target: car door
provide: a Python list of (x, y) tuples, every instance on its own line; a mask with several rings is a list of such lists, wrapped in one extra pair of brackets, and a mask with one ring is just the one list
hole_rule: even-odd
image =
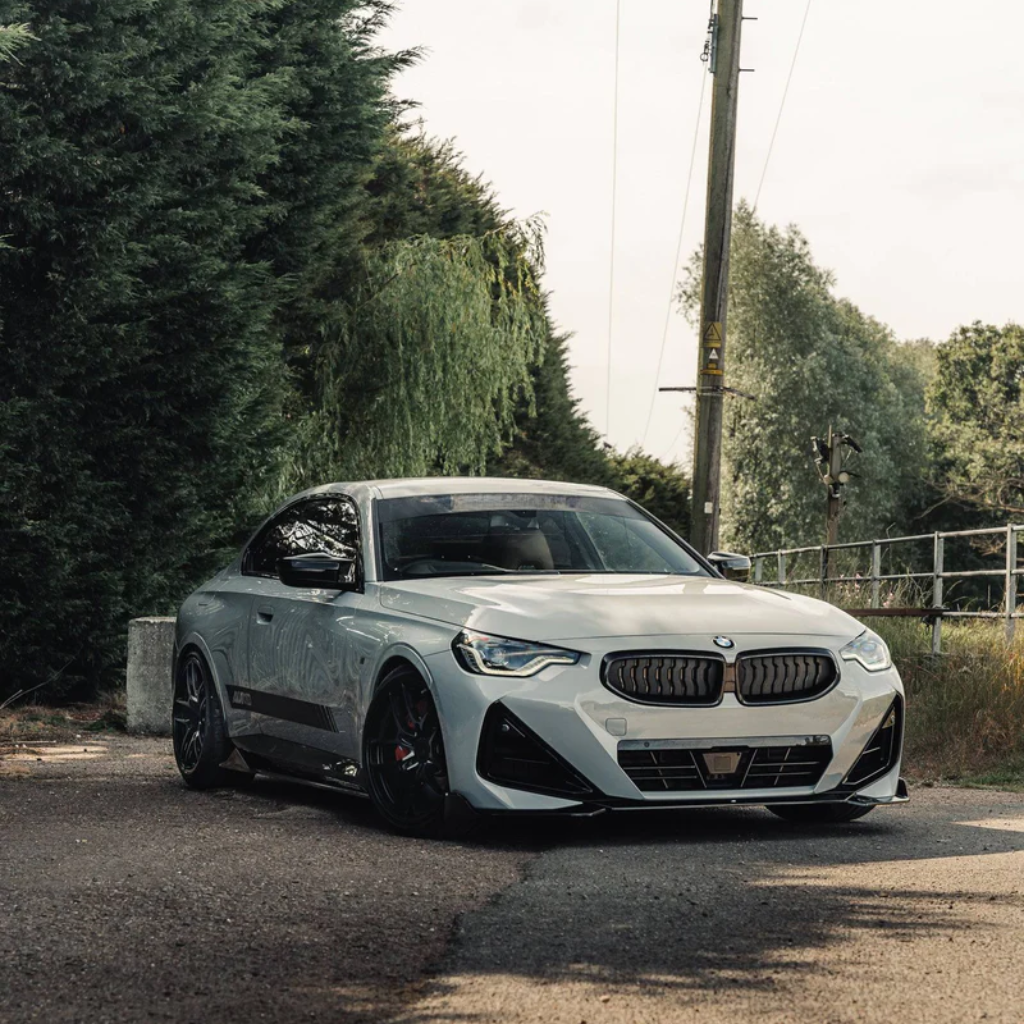
[[(359, 756), (356, 724), (358, 656), (350, 637), (353, 625), (364, 604), (358, 578), (362, 540), (357, 506), (349, 496), (333, 494), (304, 499), (286, 508), (266, 525), (243, 556), (243, 572), (255, 581), (248, 633), (248, 687), (232, 695), (232, 702), (245, 702), (259, 719), (261, 733), (269, 739), (261, 753), (286, 766), (331, 775), (349, 773)], [(277, 567), (282, 558), (319, 552), (354, 561), (357, 589), (347, 591), (287, 586), (278, 579)]]

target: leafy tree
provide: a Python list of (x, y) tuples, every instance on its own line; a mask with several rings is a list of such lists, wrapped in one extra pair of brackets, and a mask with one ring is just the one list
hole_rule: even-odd
[[(507, 403), (492, 414), (485, 403), (477, 406), (480, 428), (468, 432), (457, 417), (445, 427), (446, 408), (465, 416), (461, 375), (450, 378), (458, 385), (447, 401), (414, 393), (394, 384), (408, 371), (397, 366), (388, 343), (347, 345), (345, 371), (330, 390), (336, 395), (361, 394), (364, 411), (337, 417), (336, 423), (376, 423), (373, 409), (387, 408), (391, 416), (397, 415), (400, 400), (408, 431), (424, 441), (396, 446), (397, 462), (383, 458), (379, 450), (369, 464), (379, 473), (402, 473), (410, 450), (421, 453), (412, 462), (418, 472), (480, 471), (483, 459), (490, 474), (556, 478), (606, 484), (613, 482), (614, 474), (602, 447), (571, 394), (564, 338), (555, 334), (538, 284), (543, 261), (538, 224), (524, 234), (499, 204), (489, 184), (465, 170), (463, 157), (450, 142), (434, 140), (415, 128), (391, 127), (367, 190), (370, 196), (368, 250), (396, 252), (394, 242), (440, 252), (423, 239), (444, 240), (453, 244), (447, 251), (484, 256), (478, 269), (492, 275), (492, 294), (529, 303), (522, 341), (530, 359), (496, 367), (498, 381), (516, 366), (521, 378), (507, 377), (498, 395), (518, 395), (511, 420)], [(467, 335), (457, 340), (463, 354), (453, 363), (461, 372), (479, 362), (480, 343)], [(409, 294), (422, 325), (430, 308), (449, 316), (431, 292)], [(366, 427), (346, 427), (340, 435), (343, 447), (354, 452), (368, 435)], [(442, 457), (437, 440), (441, 430), (449, 430), (456, 445)], [(402, 286), (415, 288), (416, 278), (427, 284), (426, 267), (418, 267)], [(383, 314), (394, 297), (384, 292), (375, 308)], [(362, 373), (367, 386), (341, 387), (338, 382), (357, 380)], [(445, 272), (466, 273), (463, 258)], [(481, 317), (477, 322), (486, 337), (495, 337)], [(432, 358), (440, 358), (444, 350), (428, 347)], [(409, 363), (416, 346), (402, 348)], [(322, 426), (313, 431), (314, 438), (326, 436)], [(499, 309), (494, 310), (497, 325), (504, 321)], [(431, 331), (447, 328), (439, 321)], [(361, 353), (370, 358), (363, 366)], [(372, 394), (376, 405), (366, 403)]]
[[(622, 457), (603, 444), (580, 409), (571, 387), (566, 335), (557, 333), (551, 322), (545, 299), (533, 326), (541, 332), (540, 346), (531, 341), (534, 361), (515, 410), (511, 441), (500, 431), (501, 451), (495, 450), (493, 433), (480, 450), (487, 457), (486, 472), (493, 475), (578, 482), (612, 487), (641, 502), (685, 535), (688, 528), (689, 502), (688, 480), (679, 471), (635, 450)], [(489, 184), (465, 171), (462, 155), (452, 145), (415, 132), (393, 129), (368, 189), (373, 198), (374, 231), (367, 240), (378, 243), (422, 234), (437, 238), (478, 237), (509, 231), (509, 214), (501, 208)], [(477, 470), (480, 460), (464, 457), (454, 466)], [(539, 252), (525, 255), (536, 271), (539, 267)]]
[(365, 256), (366, 279), (341, 313), (324, 341), (318, 367), (319, 401), (300, 427), (298, 448), (283, 490), (314, 479), (420, 475), (482, 471), (487, 455), (496, 451), (511, 430), (518, 398), (529, 393), (530, 369), (539, 357), (545, 326), (537, 281), (540, 263), (536, 244), (512, 227), (483, 237), (419, 238), (385, 244)]
[(572, 392), (570, 381), (566, 336), (554, 334), (549, 323), (543, 361), (533, 369), (532, 378), (534, 400), (532, 404), (523, 402), (517, 412), (512, 444), (488, 463), (488, 472), (494, 475), (557, 480), (612, 486), (617, 483), (615, 469), (597, 434), (591, 427)]
[(945, 497), (954, 503), (1003, 519), (1024, 516), (1024, 327), (1011, 323), (1002, 328), (977, 322), (960, 328), (936, 350), (937, 371), (928, 391), (929, 409), (934, 420), (934, 436), (938, 446), (939, 481)]
[(400, 106), (386, 93), (389, 76), (416, 55), (380, 53), (373, 38), (391, 6), (384, 0), (0, 0), (0, 331), (0, 667), (0, 693), (47, 683), (50, 697), (117, 676), (128, 617), (168, 610), (237, 544), (237, 533), (277, 491), (333, 477), (483, 470), (515, 436), (509, 457), (540, 473), (648, 489), (656, 469), (612, 466), (570, 394), (563, 339), (554, 334), (540, 286), (543, 263), (538, 226), (513, 224), (482, 180), (469, 175), (453, 147), (395, 127)]
[[(887, 328), (833, 293), (834, 277), (815, 263), (808, 243), (795, 226), (782, 230), (764, 225), (743, 202), (734, 214), (728, 331), (730, 384), (755, 396), (755, 402), (737, 398), (728, 400), (724, 441), (723, 543), (741, 550), (762, 550), (820, 542), (824, 531), (825, 494), (807, 454), (811, 435), (822, 435), (831, 424), (858, 439), (865, 453), (851, 468), (858, 474), (848, 486), (842, 533), (857, 540), (904, 527), (925, 483), (927, 457), (921, 353), (902, 349)], [(693, 316), (699, 305), (700, 264), (695, 258), (680, 295)]]
[(929, 338), (920, 338), (901, 343), (899, 351), (900, 363), (911, 368), (918, 384), (924, 386), (926, 391), (938, 372), (938, 352), (936, 344)]

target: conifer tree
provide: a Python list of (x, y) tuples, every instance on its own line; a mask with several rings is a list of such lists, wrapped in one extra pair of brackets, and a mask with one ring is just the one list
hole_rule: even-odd
[[(177, 600), (225, 556), (226, 545), (251, 517), (250, 498), (274, 465), (284, 384), (280, 319), (315, 256), (288, 256), (284, 249), (308, 229), (274, 178), (287, 141), (296, 136), (294, 89), (300, 77), (270, 55), (276, 19), (305, 6), (268, 0), (53, 0), (36, 4), (0, 0), (0, 23), (30, 23), (35, 38), (0, 68), (0, 235), (7, 239), (0, 257), (0, 634), (1, 692), (49, 681), (50, 697), (82, 681), (109, 678), (123, 662), (122, 636), (131, 615), (172, 611)], [(365, 74), (348, 119), (354, 136), (381, 92), (379, 69), (368, 59), (350, 71), (349, 84)]]
[(386, 53), (378, 48), (375, 37), (393, 8), (387, 0), (280, 0), (265, 7), (261, 17), (264, 40), (257, 59), (258, 71), (274, 81), (287, 128), (278, 141), (276, 158), (257, 179), (268, 214), (251, 251), (253, 258), (267, 262), (283, 292), (274, 320), (281, 333), (286, 359), (305, 401), (315, 398), (314, 364), (321, 339), (343, 311), (344, 304), (358, 291), (364, 279), (363, 240), (373, 229), (367, 185), (376, 167), (395, 108), (386, 91), (391, 76), (416, 58), (413, 52)]
[(26, 44), (32, 38), (27, 24), (0, 24), (0, 63), (11, 59), (18, 48)]

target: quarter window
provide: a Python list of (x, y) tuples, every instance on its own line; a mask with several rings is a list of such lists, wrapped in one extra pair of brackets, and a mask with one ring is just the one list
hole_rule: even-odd
[(358, 514), (351, 499), (341, 497), (310, 499), (285, 509), (263, 529), (247, 550), (243, 559), (243, 572), (248, 575), (277, 577), (279, 560), (290, 556), (323, 552), (347, 560), (356, 560), (359, 544)]

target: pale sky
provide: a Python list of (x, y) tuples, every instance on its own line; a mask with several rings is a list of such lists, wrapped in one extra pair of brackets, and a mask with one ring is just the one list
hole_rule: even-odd
[[(757, 212), (771, 223), (800, 225), (817, 259), (836, 273), (837, 290), (905, 338), (946, 338), (957, 325), (978, 319), (999, 324), (1024, 318), (1024, 8), (1023, 0), (814, 0)], [(422, 46), (426, 58), (397, 81), (398, 95), (418, 101), (429, 133), (455, 139), (471, 172), (482, 172), (514, 215), (547, 214), (547, 284), (557, 324), (572, 333), (573, 388), (598, 431), (605, 433), (611, 219), (615, 0), (404, 0), (381, 41), (388, 48)], [(611, 357), (613, 397), (607, 438), (620, 450), (642, 441), (651, 400), (656, 403), (645, 448), (657, 457), (689, 459), (689, 429), (680, 432), (687, 397), (653, 394), (671, 284), (680, 274), (674, 263), (700, 88), (708, 0), (622, 0), (616, 262)], [(755, 197), (807, 0), (745, 0), (743, 52), (740, 93), (736, 197)], [(693, 385), (696, 368), (696, 335), (683, 318), (673, 312), (659, 384)], [(702, 241), (711, 81), (707, 84), (683, 248), (684, 260)]]

